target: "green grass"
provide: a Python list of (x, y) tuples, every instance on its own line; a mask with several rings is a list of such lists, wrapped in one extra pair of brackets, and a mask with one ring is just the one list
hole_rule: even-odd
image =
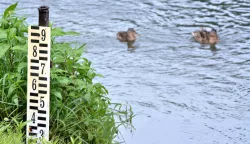
[[(1, 144), (20, 144), (24, 143), (23, 141), (25, 136), (22, 131), (26, 124), (26, 122), (19, 122), (14, 118), (10, 119), (6, 118), (4, 120), (0, 122), (0, 140)], [(58, 143), (58, 140), (51, 141), (49, 142), (43, 139), (41, 141), (45, 144), (54, 144)], [(36, 144), (36, 139), (31, 140), (30, 138), (29, 143), (32, 144)]]
[[(84, 52), (85, 44), (80, 44), (65, 42), (58, 42), (56, 39), (63, 36), (76, 36), (80, 34), (73, 32), (65, 32), (59, 28), (55, 28), (51, 25), (52, 32), (51, 49), (51, 61), (53, 61), (53, 68), (51, 69), (50, 104), (50, 139), (59, 143), (75, 143), (98, 144), (105, 144), (116, 143), (114, 140), (118, 133), (119, 126), (124, 126), (133, 130), (132, 119), (134, 115), (132, 109), (129, 105), (123, 105), (119, 103), (114, 103), (107, 97), (108, 91), (102, 84), (93, 82), (94, 77), (100, 77), (91, 66), (91, 62), (82, 56)], [(16, 124), (24, 122), (26, 117), (27, 85), (27, 39), (26, 35), (28, 26), (25, 22), (26, 18), (14, 15), (17, 2), (6, 9), (0, 20), (0, 95), (0, 119), (6, 126), (5, 118), (15, 117), (16, 122), (7, 124), (10, 129), (18, 128)], [(25, 132), (21, 131), (5, 131), (0, 134), (0, 138), (4, 139), (15, 138), (15, 140), (22, 140)]]
[(18, 144), (22, 143), (23, 135), (21, 131), (21, 129), (24, 125), (19, 124), (15, 123), (13, 127), (13, 123), (12, 125), (11, 122), (7, 122), (10, 120), (6, 119), (0, 123), (0, 142), (3, 144)]

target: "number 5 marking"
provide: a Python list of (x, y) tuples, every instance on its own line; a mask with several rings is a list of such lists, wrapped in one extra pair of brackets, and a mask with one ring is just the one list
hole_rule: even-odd
[(41, 100), (45, 97), (41, 97), (40, 100), (40, 107), (43, 108), (44, 108), (45, 103), (44, 100)]

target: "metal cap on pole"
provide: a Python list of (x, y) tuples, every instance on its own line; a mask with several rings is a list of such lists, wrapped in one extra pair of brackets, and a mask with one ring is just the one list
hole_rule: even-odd
[(49, 7), (47, 6), (41, 6), (38, 8), (39, 14), (39, 26), (49, 26)]

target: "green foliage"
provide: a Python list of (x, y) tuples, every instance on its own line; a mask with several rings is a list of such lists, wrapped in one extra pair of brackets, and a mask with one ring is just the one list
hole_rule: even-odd
[[(24, 129), (27, 122), (18, 122), (15, 117), (11, 119), (5, 118), (4, 120), (0, 122), (0, 138), (1, 144), (19, 144), (24, 143), (23, 140), (25, 136), (25, 135), (22, 131), (22, 129)], [(58, 140), (54, 140), (50, 142), (47, 141), (43, 139), (41, 140), (43, 144), (57, 144), (58, 142)], [(29, 139), (28, 142), (30, 144), (36, 144), (36, 141), (39, 139)]]
[[(117, 135), (119, 126), (123, 125), (124, 126), (133, 129), (132, 122), (133, 115), (132, 108), (127, 105), (117, 104), (112, 104), (110, 100), (107, 96), (108, 92), (106, 88), (101, 83), (93, 83), (93, 79), (99, 76), (91, 66), (91, 62), (84, 58), (82, 56), (85, 44), (81, 45), (63, 42), (57, 42), (56, 38), (60, 36), (79, 35), (77, 32), (65, 32), (59, 28), (55, 28), (51, 25), (52, 32), (51, 49), (51, 61), (53, 61), (53, 67), (51, 70), (51, 88), (50, 119), (50, 139), (59, 143), (71, 143), (106, 144), (114, 143), (114, 139)], [(0, 94), (0, 122), (5, 120), (3, 119), (7, 117), (15, 117), (16, 123), (7, 124), (8, 127), (18, 127), (15, 124), (22, 122), (26, 116), (27, 78), (27, 37), (25, 37), (25, 33), (27, 33), (27, 25), (24, 18), (13, 15), (17, 2), (6, 9), (0, 22)], [(14, 135), (19, 135), (24, 133), (18, 131), (14, 131)], [(4, 134), (6, 137), (9, 133), (4, 130)]]
[(23, 135), (22, 130), (21, 132), (22, 128), (27, 124), (25, 123), (20, 123), (18, 122), (14, 119), (10, 121), (9, 119), (5, 118), (4, 121), (0, 122), (0, 140), (2, 144), (18, 144), (22, 143)]
[(6, 18), (10, 16), (8, 15), (11, 15), (14, 11), (18, 3), (16, 1), (16, 3), (9, 6), (4, 12), (3, 18)]

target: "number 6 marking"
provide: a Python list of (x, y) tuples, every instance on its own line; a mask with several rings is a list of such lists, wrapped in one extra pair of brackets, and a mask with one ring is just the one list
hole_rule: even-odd
[(36, 90), (36, 79), (33, 79), (32, 84), (32, 89), (35, 90)]

